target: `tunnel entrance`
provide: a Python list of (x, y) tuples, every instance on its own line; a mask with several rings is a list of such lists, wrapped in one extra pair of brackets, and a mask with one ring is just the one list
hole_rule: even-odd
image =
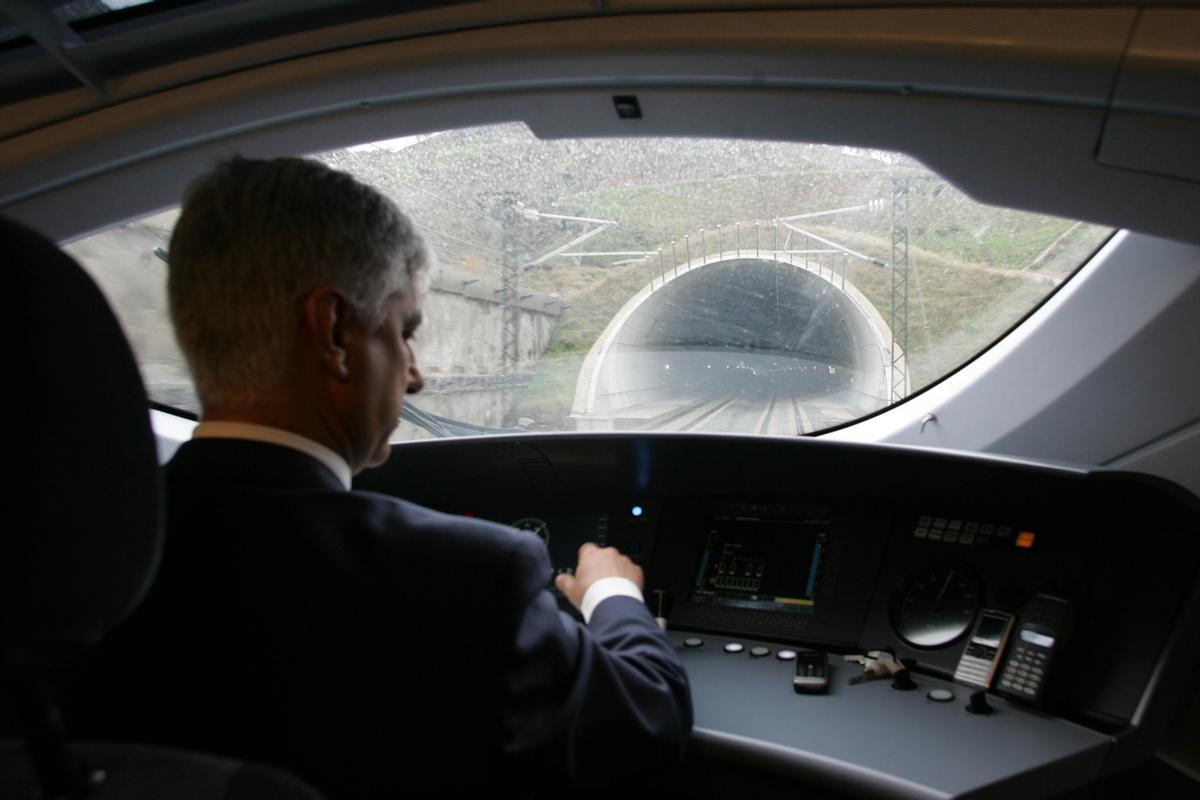
[(662, 281), (645, 286), (614, 318), (589, 353), (577, 383), (573, 414), (580, 430), (694, 430), (793, 435), (823, 429), (871, 412), (890, 403), (891, 334), (880, 314), (844, 276), (762, 256), (754, 258), (716, 258), (668, 273)]

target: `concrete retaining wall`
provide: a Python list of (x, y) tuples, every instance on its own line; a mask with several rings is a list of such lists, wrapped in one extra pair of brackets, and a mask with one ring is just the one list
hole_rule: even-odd
[[(424, 323), (414, 339), (419, 364), (427, 378), (426, 389), (416, 402), (431, 413), (486, 425), (501, 426), (515, 389), (528, 380), (535, 363), (546, 347), (561, 311), (561, 303), (540, 293), (524, 292), (514, 300), (520, 309), (519, 363), (515, 375), (502, 375), (502, 345), (505, 297), (499, 282), (444, 267), (435, 274), (424, 307)], [(110, 300), (137, 355), (146, 386), (154, 399), (185, 410), (198, 411), (198, 405), (182, 354), (177, 350), (168, 320), (165, 292), (166, 265), (154, 251), (166, 249), (178, 211), (172, 211), (83, 239), (66, 247), (99, 283)], [(416, 437), (412, 426), (405, 423), (397, 433), (398, 438)]]
[(561, 311), (561, 303), (541, 293), (522, 292), (515, 302), (519, 309), (518, 367), (514, 374), (506, 375), (502, 372), (505, 294), (499, 282), (443, 267), (435, 276), (424, 305), (424, 321), (414, 340), (418, 364), (426, 377), (426, 389), (416, 400), (421, 408), (435, 414), (490, 426), (502, 426), (516, 389), (529, 380), (536, 362), (546, 348)]

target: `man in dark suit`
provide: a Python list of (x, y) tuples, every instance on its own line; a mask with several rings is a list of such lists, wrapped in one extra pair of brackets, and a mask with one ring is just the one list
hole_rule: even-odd
[(587, 788), (652, 773), (679, 761), (691, 724), (690, 696), (680, 661), (642, 602), (640, 568), (613, 549), (584, 545), (574, 576), (558, 576), (557, 586), (588, 621), (582, 625), (559, 611), (548, 587), (552, 571), (542, 542), (505, 526), (438, 513), (392, 497), (350, 490), (351, 474), (385, 461), (405, 396), (423, 387), (410, 340), (419, 325), (429, 257), (407, 218), (375, 191), (313, 161), (231, 159), (191, 185), (170, 246), (168, 291), (173, 322), (203, 406), (201, 423), (166, 468), (168, 536), (160, 577), (141, 611), (114, 640), (111, 652), (122, 654), (126, 689), (110, 697), (123, 705), (124, 733), (274, 761), (313, 781), (335, 798), (396, 796), (401, 792), (478, 788), (498, 795), (567, 786)]

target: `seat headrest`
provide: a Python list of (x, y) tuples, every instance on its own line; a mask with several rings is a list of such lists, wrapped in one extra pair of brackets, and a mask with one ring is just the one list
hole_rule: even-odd
[(155, 573), (161, 548), (162, 514), (158, 470), (145, 393), (132, 352), (100, 290), (79, 265), (45, 237), (11, 221), (0, 218), (0, 253), (14, 296), (6, 320), (15, 326), (8, 339), (16, 356), (6, 382), (11, 411), (1, 422), (12, 446), (5, 448), (6, 462), (15, 475), (8, 484), (13, 493), (0, 534), (0, 649), (6, 661), (26, 655), (50, 654), (92, 644), (120, 622), (142, 597)]

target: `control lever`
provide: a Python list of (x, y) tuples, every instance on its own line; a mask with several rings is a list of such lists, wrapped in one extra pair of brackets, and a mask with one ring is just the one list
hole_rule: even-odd
[(665, 597), (667, 593), (665, 590), (659, 589), (652, 591), (656, 598), (655, 609), (655, 620), (661, 630), (667, 631), (667, 620), (665, 616)]
[(991, 715), (995, 710), (989, 703), (987, 699), (987, 690), (983, 689), (979, 689), (971, 694), (969, 704), (965, 707), (968, 713), (980, 715)]

